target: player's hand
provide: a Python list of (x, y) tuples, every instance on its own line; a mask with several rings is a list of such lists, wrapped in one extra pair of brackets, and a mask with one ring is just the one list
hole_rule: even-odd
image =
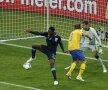
[(99, 47), (102, 47), (100, 44)]
[(30, 32), (32, 30), (28, 29), (24, 29), (25, 32)]
[(103, 46), (99, 46), (98, 48), (98, 52), (101, 54), (104, 54), (102, 47)]
[(65, 53), (69, 53), (69, 51), (67, 50), (65, 51), (63, 52)]

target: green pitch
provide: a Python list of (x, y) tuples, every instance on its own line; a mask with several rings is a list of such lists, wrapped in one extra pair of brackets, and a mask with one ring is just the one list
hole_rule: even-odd
[[(75, 79), (78, 73), (79, 69), (79, 67), (77, 67), (72, 76), (72, 80), (68, 80), (65, 75), (68, 72), (64, 70), (65, 67), (69, 65), (71, 61), (71, 57), (65, 55), (57, 54), (56, 58), (56, 62), (55, 66), (57, 70), (57, 75), (59, 83), (58, 87), (53, 85), (53, 80), (48, 61), (46, 56), (43, 54), (37, 51), (37, 60), (33, 61), (32, 64), (32, 68), (29, 70), (24, 70), (22, 66), (25, 61), (31, 56), (31, 50), (24, 47), (31, 47), (32, 44), (36, 43), (41, 44), (45, 44), (45, 40), (42, 38), (38, 38), (40, 39), (35, 39), (21, 40), (5, 42), (16, 45), (18, 46), (13, 46), (0, 44), (0, 90), (33, 90), (33, 88), (29, 88), (27, 87), (32, 87), (40, 89), (49, 90), (107, 90), (108, 88), (108, 73), (102, 73), (102, 69), (98, 63), (97, 62), (97, 61), (92, 60), (88, 60), (88, 64), (85, 72), (84, 75), (85, 82), (80, 82)], [(46, 20), (46, 14), (42, 15), (38, 13), (34, 13), (21, 11), (9, 10), (4, 9), (0, 9), (0, 40), (6, 39), (17, 38), (21, 38), (29, 36), (32, 36), (29, 34), (25, 34), (23, 30), (25, 28), (33, 28), (39, 30), (46, 30), (46, 24), (47, 23), (42, 20)], [(69, 34), (73, 28), (73, 24), (74, 24), (81, 21), (80, 19), (70, 18), (60, 16), (56, 17), (52, 15), (50, 17), (50, 24), (56, 27), (57, 31), (64, 38), (68, 38)], [(100, 25), (104, 26), (107, 31), (108, 29), (108, 24), (95, 22), (91, 22), (91, 23), (97, 30), (99, 25)], [(102, 58), (106, 60), (108, 59), (107, 55), (108, 51), (108, 48), (104, 48), (104, 52), (105, 54), (101, 56)], [(92, 53), (88, 52), (84, 54), (89, 57), (92, 57)], [(64, 42), (65, 48), (67, 48), (67, 42)], [(104, 65), (108, 66), (108, 61), (104, 63), (106, 64)], [(22, 48), (17, 45), (24, 46), (23, 48)], [(59, 47), (58, 49), (59, 53), (61, 51)]]
[[(78, 81), (75, 79), (78, 73), (79, 69), (79, 64), (73, 73), (72, 76), (72, 80), (68, 80), (66, 76), (65, 75), (67, 72), (64, 68), (69, 65), (71, 61), (71, 57), (69, 56), (57, 54), (56, 58), (56, 62), (55, 66), (57, 70), (57, 75), (59, 83), (58, 87), (53, 85), (53, 80), (51, 71), (50, 70), (48, 61), (46, 56), (43, 54), (37, 51), (37, 59), (32, 62), (32, 68), (29, 70), (24, 70), (22, 66), (25, 61), (31, 56), (31, 50), (26, 48), (25, 47), (31, 47), (32, 44), (36, 43), (41, 44), (45, 44), (45, 42), (44, 38), (39, 38), (37, 39), (31, 39), (25, 40), (11, 41), (5, 42), (9, 44), (18, 45), (16, 46), (12, 46), (0, 44), (0, 64), (1, 62), (0, 69), (0, 82), (4, 82), (20, 85), (37, 88), (39, 89), (50, 90), (107, 90), (108, 88), (108, 73), (102, 73), (102, 69), (98, 63), (97, 61), (92, 60), (88, 60), (88, 62), (86, 70), (83, 76), (84, 76), (85, 82), (82, 82)], [(30, 89), (13, 85), (14, 86), (10, 85), (0, 84), (0, 90), (32, 90), (34, 89)], [(101, 56), (107, 60), (107, 53), (108, 49), (106, 47), (104, 50), (105, 54)], [(91, 53), (87, 51), (86, 56), (92, 57)], [(67, 42), (63, 42), (65, 46), (65, 49), (67, 46)], [(108, 61), (106, 62), (104, 62), (107, 67), (108, 65)], [(58, 48), (58, 51), (60, 51), (60, 48)], [(20, 47), (18, 46), (24, 46), (24, 47)]]

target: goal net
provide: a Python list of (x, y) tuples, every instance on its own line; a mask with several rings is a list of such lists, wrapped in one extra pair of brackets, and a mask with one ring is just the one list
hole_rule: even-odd
[(41, 31), (45, 31), (46, 29), (47, 24), (46, 7), (44, 7), (44, 6), (40, 8), (41, 7), (35, 7), (35, 5), (33, 4), (35, 4), (34, 0), (5, 0), (1, 0), (0, 7), (0, 39), (3, 40), (10, 40), (14, 39), (27, 38), (33, 37), (32, 35), (25, 32), (25, 29), (29, 29)]
[(55, 27), (57, 32), (61, 35), (63, 39), (68, 39), (69, 35), (69, 33), (73, 30), (73, 26), (75, 23), (79, 23), (84, 19), (86, 19), (90, 21), (91, 26), (95, 28), (97, 31), (104, 44), (106, 44), (108, 36), (107, 34), (108, 26), (108, 1), (106, 0), (0, 0), (0, 40), (6, 40), (22, 38), (27, 38), (34, 37), (30, 34), (28, 34), (24, 32), (24, 29), (30, 29), (40, 31), (47, 31), (48, 27), (49, 26), (53, 26)]

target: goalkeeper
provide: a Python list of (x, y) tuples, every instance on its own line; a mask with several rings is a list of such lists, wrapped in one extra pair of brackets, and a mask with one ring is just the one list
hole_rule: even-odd
[[(92, 51), (94, 56), (97, 60), (97, 62), (98, 60), (103, 69), (103, 72), (106, 73), (107, 71), (107, 69), (104, 64), (101, 58), (99, 57), (98, 52), (102, 54), (103, 52), (101, 48), (101, 41), (98, 35), (97, 34), (95, 29), (91, 27), (90, 28), (89, 22), (85, 20), (85, 21), (82, 22), (82, 28), (84, 29), (82, 29), (84, 33), (89, 34), (87, 35), (91, 36), (92, 40), (91, 41), (87, 38), (84, 36), (81, 38), (81, 48), (84, 52), (85, 51), (90, 48)], [(66, 69), (70, 68), (68, 67), (64, 68)]]
[(54, 81), (54, 85), (58, 85), (58, 83), (56, 75), (56, 70), (54, 66), (55, 62), (56, 51), (57, 49), (58, 44), (59, 44), (63, 52), (64, 52), (64, 48), (61, 40), (61, 37), (58, 35), (57, 34), (55, 31), (55, 28), (53, 27), (49, 27), (49, 28), (48, 32), (40, 32), (28, 30), (25, 31), (28, 32), (32, 34), (37, 35), (45, 36), (46, 37), (46, 41), (47, 45), (35, 45), (37, 44), (33, 45), (32, 46), (32, 57), (28, 60), (27, 60), (25, 64), (28, 63), (29, 63), (37, 57), (35, 56), (36, 50), (38, 50), (45, 54), (46, 55), (47, 55), (49, 62), (51, 70), (53, 75)]

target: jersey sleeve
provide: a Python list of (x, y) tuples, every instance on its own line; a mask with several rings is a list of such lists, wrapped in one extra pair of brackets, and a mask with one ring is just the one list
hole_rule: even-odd
[(101, 45), (101, 41), (98, 35), (97, 34), (97, 33), (94, 28), (93, 33), (94, 35), (97, 40), (99, 45)]
[(60, 43), (61, 41), (61, 37), (59, 36), (58, 35), (56, 39), (55, 37), (55, 42), (56, 42)]
[(64, 51), (64, 47), (60, 36), (58, 36), (58, 42), (62, 50), (63, 53)]
[(52, 41), (58, 43), (61, 41), (61, 37), (57, 35), (58, 36), (53, 36)]
[(48, 36), (48, 32), (41, 32), (35, 31), (31, 31), (29, 32), (35, 35), (38, 35), (47, 37)]

